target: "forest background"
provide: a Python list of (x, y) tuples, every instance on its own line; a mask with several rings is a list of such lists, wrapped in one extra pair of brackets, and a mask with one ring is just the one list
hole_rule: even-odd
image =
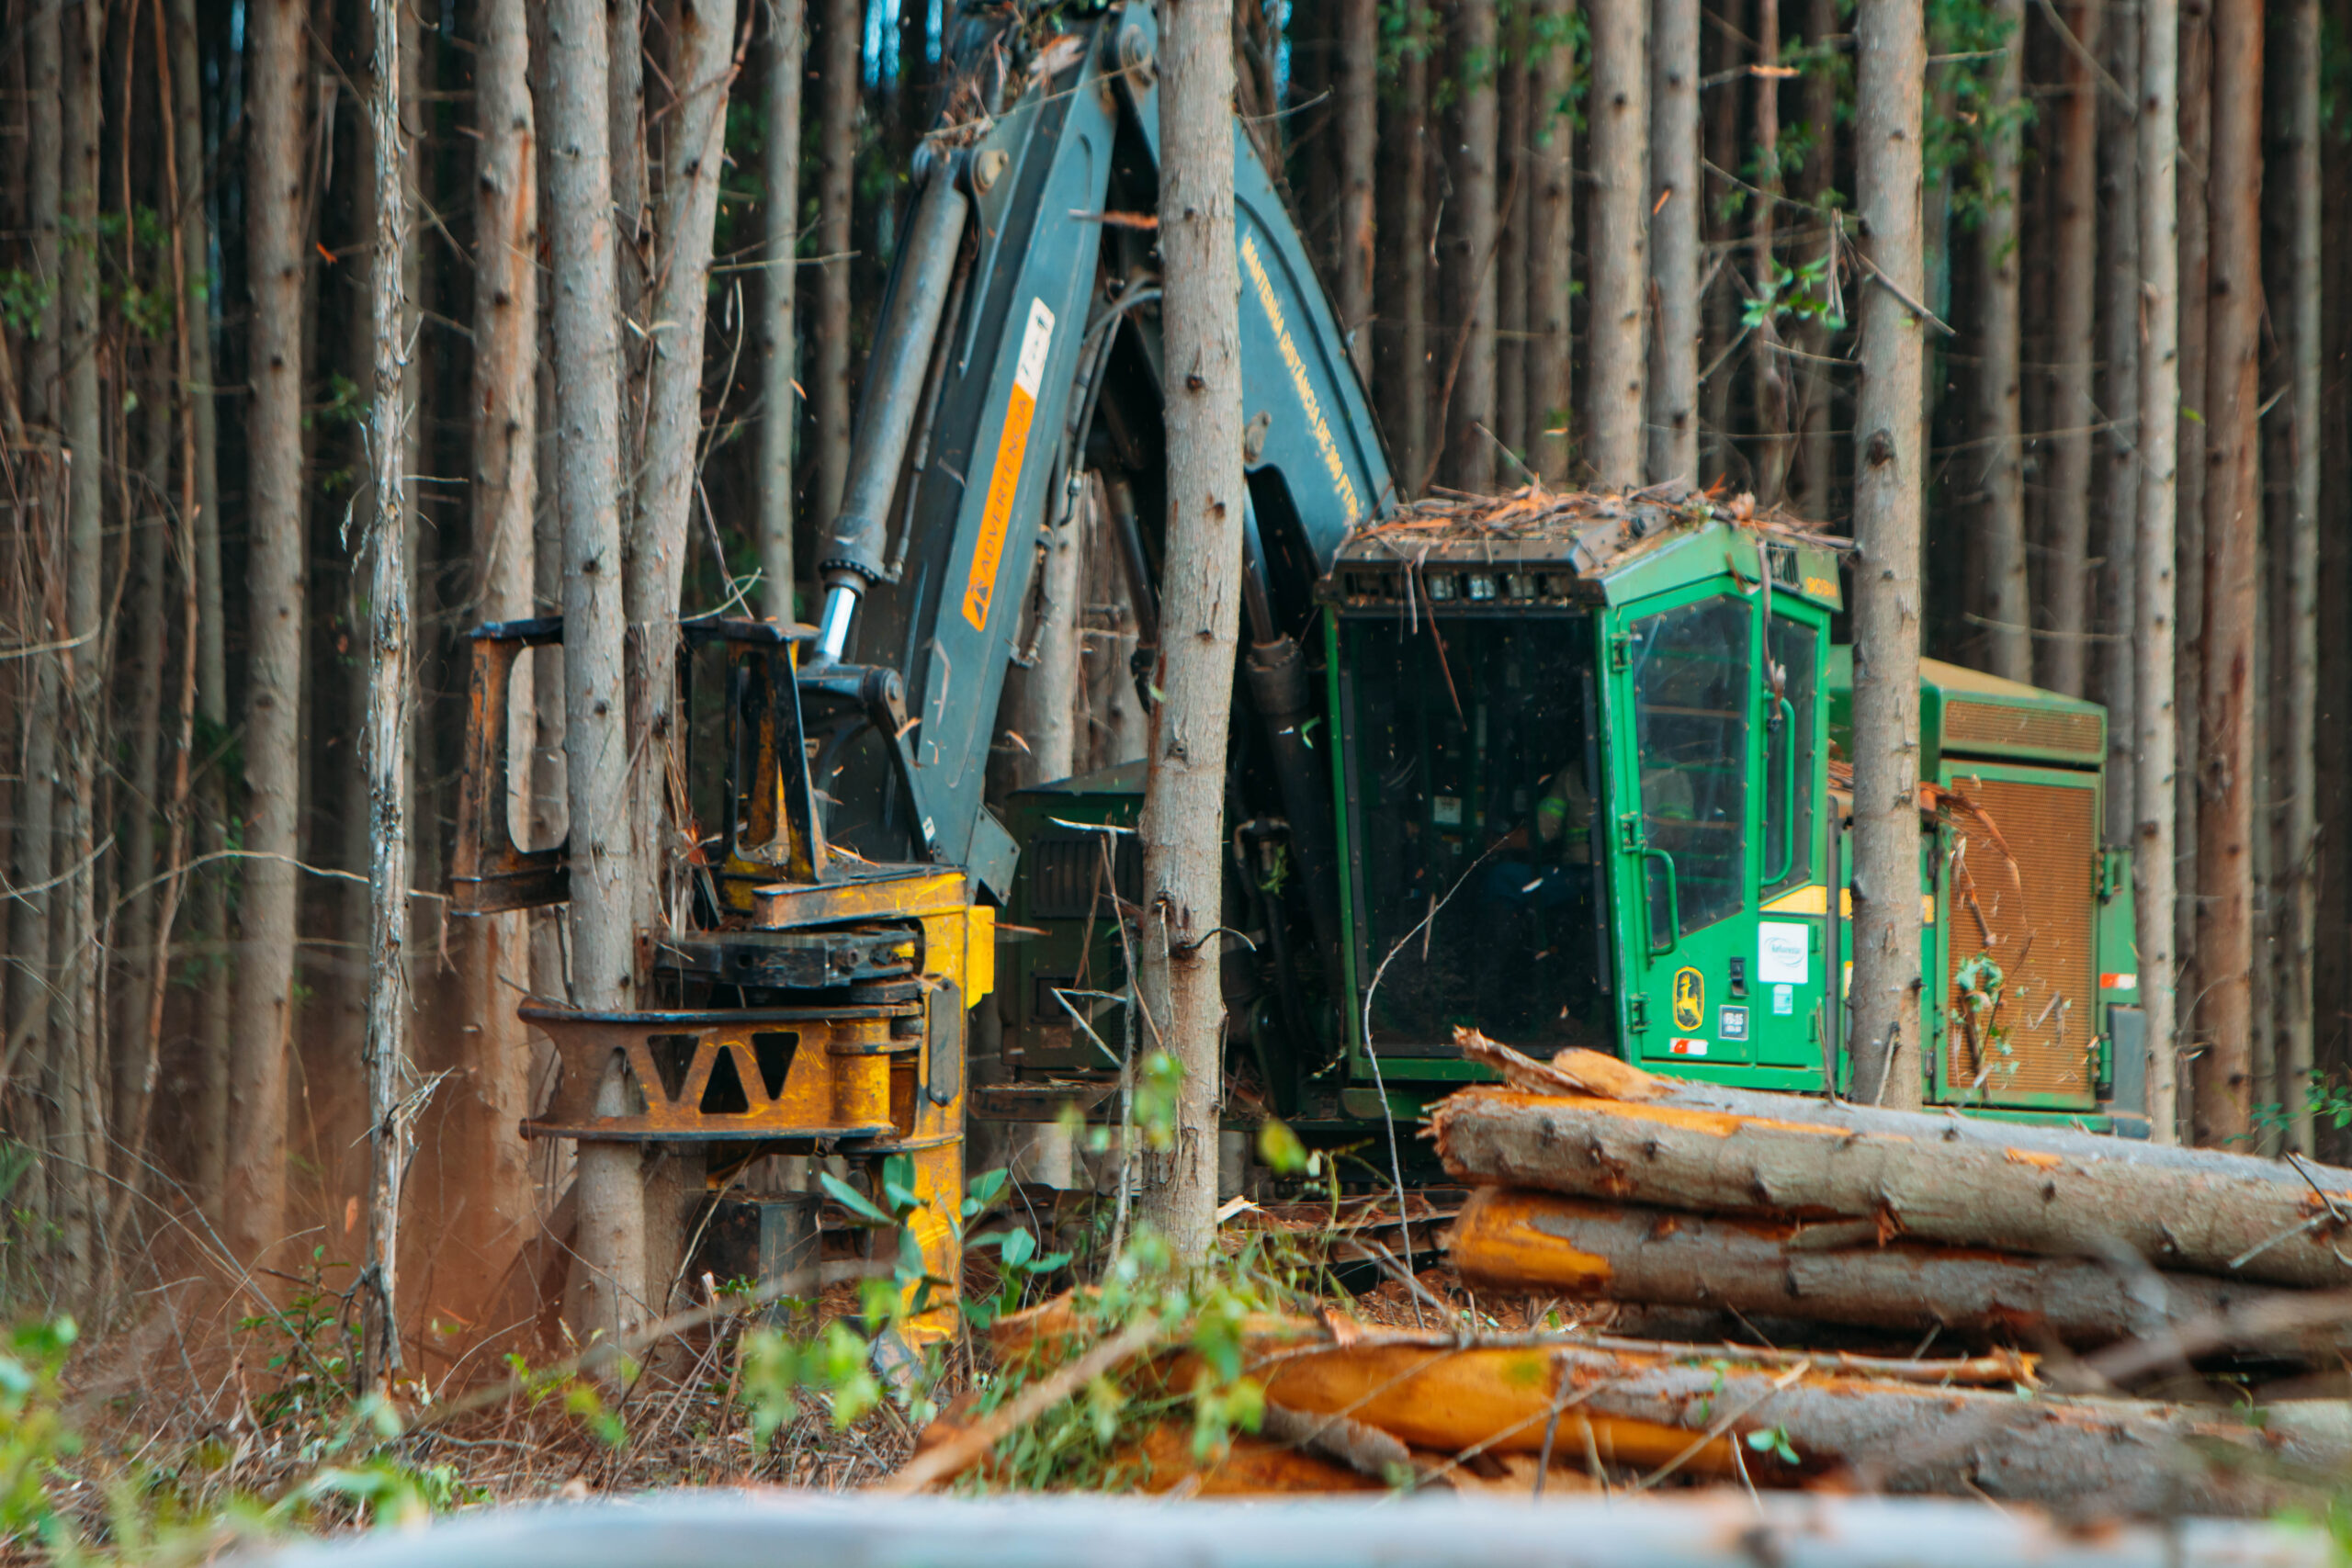
[[(945, 0), (628, 0), (544, 7), (514, 0), (404, 0), (397, 11), (403, 421), (376, 424), (374, 15), (361, 0), (4, 0), (0, 39), (0, 864), (6, 866), (0, 1168), (8, 1213), (0, 1293), (20, 1307), (89, 1310), (207, 1260), (287, 1274), (359, 1257), (370, 1179), (365, 1057), (376, 810), (364, 770), (372, 430), (399, 429), (413, 639), (403, 807), (410, 830), (415, 1133), (400, 1275), (428, 1366), (537, 1313), (566, 1211), (567, 1156), (514, 1135), (548, 1084), (514, 1003), (564, 991), (564, 935), (552, 917), (444, 918), (472, 626), (560, 610), (556, 243), (568, 152), (551, 142), (553, 26), (601, 12), (606, 29), (624, 536), (684, 484), (684, 609), (806, 613), (813, 540), (842, 494), (852, 406), (937, 78)], [(2177, 832), (2184, 1132), (2199, 1142), (2352, 1155), (2352, 639), (2319, 636), (2321, 609), (2352, 604), (2352, 250), (2346, 14), (2317, 0), (2178, 5), (2177, 317), (2143, 255), (2143, 20), (2174, 9), (2092, 0), (1930, 0), (1923, 76), (1926, 369), (1922, 622), (1926, 652), (2109, 705), (2109, 840), (2169, 808)], [(1854, 13), (1847, 0), (1278, 1), (1237, 8), (1238, 105), (1311, 243), (1408, 492), (1691, 478), (1842, 529), (1853, 508), (1858, 291), (1879, 286), (1856, 246)], [(2131, 756), (2147, 501), (2135, 450), (2152, 313), (2177, 321), (2177, 798), (2137, 801)], [(1082, 541), (1080, 769), (1140, 754), (1140, 723), (1123, 674), (1136, 624), (1109, 557)], [(561, 683), (541, 679), (530, 719), (532, 840), (564, 836)], [(720, 154), (714, 183), (688, 141), (705, 123)], [(684, 280), (705, 319), (665, 313)], [(1036, 769), (1003, 744), (1006, 783)]]

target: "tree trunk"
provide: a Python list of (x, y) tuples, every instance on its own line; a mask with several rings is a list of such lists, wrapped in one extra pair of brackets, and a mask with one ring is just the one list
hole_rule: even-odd
[(758, 538), (763, 614), (779, 622), (795, 620), (795, 449), (800, 405), (796, 381), (799, 367), (796, 325), (801, 95), (804, 49), (803, 0), (767, 0), (766, 113), (768, 129), (764, 146), (763, 214), (767, 263), (762, 273), (762, 412), (758, 465)]
[(647, 407), (646, 382), (654, 330), (649, 296), (654, 282), (655, 245), (646, 140), (644, 0), (605, 0), (607, 143), (616, 250), (616, 300), (620, 318), (620, 502), (625, 519), (639, 478)]
[[(195, 484), (193, 528), (197, 606), (195, 654), (198, 714), (212, 734), (225, 732), (232, 710), (227, 678), (211, 299), (212, 243), (205, 182), (206, 158), (195, 0), (169, 0), (169, 41), (175, 122), (174, 138), (181, 205), (180, 245), (188, 296), (189, 397), (192, 401)], [(232, 985), (216, 970), (197, 991), (194, 1005), (198, 1090), (190, 1110), (191, 1182), (198, 1204), (219, 1224), (225, 1179)], [(204, 939), (225, 944), (228, 933), (227, 866), (214, 864), (194, 881), (192, 923)], [(199, 854), (216, 853), (224, 847), (228, 801), (222, 773), (216, 767), (204, 771), (198, 847)]]
[[(2134, 781), (2134, 642), (2132, 636), (2137, 502), (2136, 454), (2142, 313), (2134, 92), (2126, 85), (2120, 95), (2100, 95), (2101, 189), (2098, 280), (2099, 396), (2105, 429), (2094, 439), (2095, 553), (2100, 563), (2094, 592), (2095, 692), (2109, 713), (2104, 840), (2110, 848), (2129, 849), (2137, 819)], [(2132, 10), (2113, 17), (2108, 32), (2108, 66), (2119, 85), (2137, 83), (2140, 68), (2140, 16)]]
[(1138, 978), (1146, 1027), (1139, 1036), (1169, 1053), (1181, 1069), (1173, 1148), (1148, 1160), (1142, 1205), (1180, 1259), (1199, 1264), (1214, 1248), (1224, 1010), (1220, 987), (1223, 804), (1229, 703), (1237, 650), (1244, 483), (1239, 466), (1242, 425), (1232, 144), (1231, 0), (1169, 0), (1162, 11), (1160, 247), (1166, 265), (1163, 317), (1169, 513), (1154, 686), (1163, 694), (1153, 710), (1141, 830), (1145, 895)]
[(2211, 148), (2211, 0), (2180, 0), (2177, 219), (2179, 233), (2177, 280), (2179, 422), (2177, 446), (2175, 521), (2177, 560), (2176, 718), (2177, 723), (2176, 802), (2177, 930), (2174, 951), (2179, 961), (2178, 994), (2188, 1002), (2178, 1022), (2186, 1047), (2202, 1035), (2201, 964), (2197, 931), (2199, 908), (2198, 855), (2201, 749), (2204, 601), (2204, 497), (2208, 476), (2207, 376), (2211, 286), (2208, 175)]
[(1453, 1228), (1449, 1256), (1466, 1284), (1506, 1296), (1544, 1295), (1734, 1312), (1743, 1315), (1838, 1324), (1916, 1335), (1932, 1330), (2087, 1348), (2170, 1331), (2207, 1314), (2292, 1296), (2295, 1292), (2188, 1274), (2135, 1277), (2089, 1259), (2056, 1258), (1905, 1241), (1880, 1245), (1874, 1234), (1856, 1235), (1854, 1224), (1717, 1218), (1616, 1203), (1599, 1203), (1522, 1189), (1484, 1187), (1474, 1190)]
[[(533, 615), (537, 483), (539, 208), (527, 17), (523, 0), (481, 0), (474, 72), (476, 141), (472, 429), (473, 589), (480, 616), (498, 622)], [(526, 916), (503, 913), (458, 922), (467, 1041), (448, 1124), (463, 1146), (455, 1166), (469, 1188), (448, 1224), (458, 1253), (449, 1285), (460, 1292), (451, 1311), (477, 1323), (488, 1301), (466, 1287), (467, 1275), (487, 1286), (504, 1277), (534, 1208), (527, 1156), (514, 1127), (532, 1111), (529, 1042), (515, 1008), (531, 990)], [(526, 660), (528, 693), (515, 692), (516, 706), (530, 714), (550, 662), (535, 654)], [(527, 726), (515, 727), (526, 750), (531, 739)], [(499, 801), (489, 808), (512, 812), (514, 802)]]
[(1761, 191), (1757, 197), (1752, 238), (1754, 274), (1751, 297), (1770, 302), (1757, 329), (1752, 355), (1757, 430), (1755, 494), (1759, 503), (1773, 506), (1783, 499), (1790, 454), (1789, 434), (1792, 413), (1789, 363), (1777, 324), (1781, 293), (1777, 251), (1777, 198), (1781, 189), (1778, 72), (1781, 53), (1780, 0), (1756, 0), (1754, 28), (1758, 69), (1755, 83), (1755, 139), (1751, 155)]
[(1870, 281), (1859, 279), (1861, 380), (1858, 398), (1854, 532), (1860, 557), (1855, 571), (1853, 738), (1855, 772), (1850, 1051), (1855, 1098), (1901, 1106), (1917, 1104), (1920, 1095), (1920, 837), (1916, 794), (1918, 768), (1923, 327), (1911, 304), (1925, 293), (1919, 231), (1921, 105), (1918, 86), (1926, 67), (1921, 12), (1905, 0), (1860, 0), (1856, 27), (1858, 55), (1857, 181)]
[(1495, 478), (1506, 488), (1522, 482), (1519, 460), (1528, 451), (1525, 351), (1528, 319), (1528, 217), (1532, 204), (1526, 179), (1530, 77), (1526, 65), (1526, 21), (1514, 12), (1503, 26), (1498, 65), (1498, 167), (1502, 203), (1498, 215), (1498, 250), (1493, 266), (1497, 287), (1494, 412), (1492, 430), (1509, 457), (1498, 454)]
[(2161, 1145), (2178, 1136), (2177, 1052), (2176, 761), (2178, 725), (2175, 711), (2177, 609), (2175, 514), (2180, 376), (2179, 225), (2177, 218), (2179, 36), (2177, 0), (2150, 0), (2142, 18), (2136, 121), (2140, 277), (2137, 513), (2132, 560), (2135, 772), (2132, 858), (2139, 996), (2145, 1013), (2151, 1137)]
[(1657, 316), (1647, 393), (1647, 479), (1654, 484), (1674, 479), (1695, 483), (1698, 474), (1699, 280), (1700, 276), (1699, 75), (1701, 18), (1699, 0), (1652, 0), (1652, 97), (1649, 107), (1651, 285), (1655, 289)]
[(288, 1076), (296, 932), (304, 604), (306, 487), (303, 481), (303, 150), (307, 129), (305, 14), (296, 0), (261, 0), (252, 7), (247, 243), (251, 296), (248, 589), (251, 605), (244, 755), (247, 795), (231, 1066), (229, 1148), (224, 1219), (234, 1257), (251, 1266), (285, 1234)]
[(1498, 296), (1496, 265), (1499, 247), (1497, 75), (1499, 51), (1496, 6), (1474, 3), (1453, 8), (1450, 58), (1460, 127), (1453, 162), (1452, 207), (1458, 243), (1449, 248), (1453, 262), (1446, 294), (1461, 317), (1449, 324), (1441, 390), (1445, 423), (1446, 467), (1456, 488), (1476, 494), (1495, 487), (1496, 338)]
[(110, 1031), (115, 1048), (108, 1122), (123, 1141), (126, 1172), (139, 1170), (143, 1151), (131, 1140), (132, 1129), (143, 1127), (142, 1097), (147, 1076), (147, 1004), (153, 970), (163, 963), (157, 922), (162, 875), (155, 829), (161, 815), (163, 720), (166, 655), (166, 535), (171, 522), (161, 502), (168, 485), (171, 401), (163, 397), (141, 410), (142, 478), (148, 501), (126, 517), (131, 572), (121, 612), (122, 706), (116, 722), (127, 739), (124, 818), (116, 949), (122, 962)]
[(822, 22), (817, 32), (824, 51), (819, 77), (820, 144), (822, 163), (819, 191), (816, 320), (813, 325), (813, 376), (805, 383), (812, 407), (812, 437), (816, 449), (815, 488), (810, 499), (810, 512), (820, 529), (830, 527), (842, 499), (850, 448), (853, 391), (850, 376), (852, 216), (860, 98), (862, 9), (857, 0), (823, 0)]
[[(1681, 1104), (1543, 1096), (1483, 1087), (1458, 1092), (1431, 1110), (1431, 1131), (1449, 1174), (1462, 1180), (1536, 1188), (1577, 1197), (1712, 1213), (1846, 1217), (1883, 1224), (1910, 1239), (2061, 1257), (2102, 1258), (2126, 1247), (2154, 1267), (2303, 1288), (2336, 1286), (2344, 1274), (2307, 1183), (2291, 1168), (2247, 1156), (2182, 1158), (2182, 1150), (2144, 1150), (2113, 1158), (2110, 1147), (1945, 1138), (1946, 1118), (1913, 1113), (1887, 1131), (1886, 1114), (1843, 1136), (1823, 1134), (1833, 1121), (1699, 1111)], [(2333, 1197), (2352, 1191), (2352, 1172), (2304, 1166)]]
[(1992, 672), (2008, 680), (2031, 681), (2032, 671), (2020, 415), (2019, 164), (2022, 133), (2016, 116), (2026, 42), (2023, 0), (2001, 0), (1998, 10), (2008, 29), (1995, 79), (1985, 209), (1977, 229), (1981, 299), (1975, 452), (1982, 469), (1979, 544), (1984, 569), (1980, 593)]
[(2260, 560), (2257, 355), (2261, 311), (2259, 257), (2263, 0), (2219, 0), (2213, 24), (2211, 148), (2208, 198), (2211, 279), (2204, 413), (2209, 446), (2204, 503), (2204, 614), (2201, 655), (2197, 948), (2203, 1047), (2194, 1073), (2196, 1141), (2211, 1145), (2248, 1134), (2252, 1111), (2254, 737), (2257, 564)]
[(1576, 0), (1536, 0), (1529, 152), (1532, 215), (1529, 241), (1529, 389), (1527, 396), (1532, 465), (1550, 487), (1564, 487), (1570, 479), (1573, 436), (1572, 254), (1575, 236), (1574, 107), (1569, 101), (1575, 84), (1576, 55), (1572, 29)]
[[(1808, 516), (1826, 519), (1833, 514), (1834, 461), (1830, 415), (1835, 384), (1821, 361), (1830, 356), (1832, 333), (1826, 321), (1809, 321), (1797, 335), (1800, 344), (1812, 358), (1804, 362), (1798, 378), (1802, 390), (1798, 413), (1797, 469), (1802, 504)], [(1838, 88), (1836, 61), (1816, 54), (1804, 88), (1804, 115), (1815, 139), (1799, 175), (1799, 196), (1815, 211), (1814, 223), (1825, 222), (1819, 212), (1835, 197)], [(1837, 0), (1809, 0), (1805, 40), (1816, 51), (1841, 31)]]
[(1408, 6), (1407, 31), (1399, 46), (1395, 101), (1380, 147), (1386, 158), (1385, 220), (1380, 230), (1393, 238), (1382, 250), (1385, 279), (1377, 286), (1383, 316), (1395, 324), (1376, 381), (1380, 412), (1396, 459), (1393, 480), (1404, 499), (1415, 493), (1430, 464), (1428, 442), (1429, 351), (1426, 308), (1430, 237), (1426, 205), (1429, 93), (1426, 13)]
[(104, 1110), (107, 1100), (99, 996), (107, 962), (97, 919), (97, 819), (102, 756), (111, 750), (103, 715), (107, 656), (105, 635), (106, 466), (99, 378), (102, 325), (98, 265), (103, 90), (100, 76), (104, 10), (98, 0), (80, 0), (61, 10), (65, 96), (62, 196), (67, 235), (60, 272), (62, 434), (70, 478), (64, 560), (67, 712), (62, 914), (54, 984), (67, 1036), (52, 1039), (62, 1162), (51, 1178), (64, 1273), (59, 1286), (69, 1302), (88, 1292), (97, 1263), (94, 1219), (107, 1163)]
[(659, 220), (659, 283), (652, 304), (655, 321), (641, 470), (634, 489), (635, 510), (624, 544), (626, 604), (634, 668), (628, 679), (639, 878), (645, 924), (658, 927), (684, 898), (674, 873), (694, 852), (690, 825), (670, 821), (668, 784), (684, 727), (673, 711), (677, 633), (688, 533), (702, 451), (701, 385), (708, 281), (733, 39), (734, 0), (684, 0), (675, 10), (669, 64), (676, 98), (666, 113)]
[(2101, 44), (2104, 6), (2075, 0), (2062, 18), (2088, 56), (2069, 48), (2064, 52), (2064, 92), (2058, 111), (2052, 357), (2053, 363), (2047, 552), (2043, 601), (2048, 636), (2041, 643), (2041, 684), (2070, 695), (2086, 696), (2091, 541), (2089, 523), (2093, 431), (2102, 418), (2094, 391), (2098, 348), (2096, 333), (2098, 91), (2092, 62)]
[(1338, 0), (1338, 65), (1332, 132), (1337, 141), (1339, 202), (1335, 307), (1360, 378), (1370, 383), (1373, 374), (1376, 238), (1378, 231), (1374, 166), (1379, 147), (1378, 85), (1381, 21), (1378, 0)]
[[(641, 904), (629, 795), (621, 567), (620, 365), (607, 104), (607, 37), (600, 0), (550, 0), (546, 133), (553, 152), (547, 192), (555, 282), (553, 322), (558, 361), (558, 501), (562, 525), (567, 816), (571, 828), (569, 927), (572, 1004), (585, 1009), (622, 1010), (634, 1002), (634, 915)], [(645, 1320), (647, 1309), (645, 1211), (634, 1145), (582, 1143), (575, 1179), (580, 1269), (571, 1316), (577, 1337), (617, 1340)], [(600, 1089), (599, 1105), (617, 1108), (627, 1089), (616, 1067)]]
[(1647, 374), (1644, 306), (1648, 282), (1645, 251), (1647, 209), (1645, 170), (1648, 121), (1645, 37), (1648, 0), (1593, 0), (1589, 6), (1592, 78), (1585, 104), (1589, 136), (1589, 306), (1588, 316), (1589, 410), (1586, 455), (1599, 484), (1615, 489), (1639, 486), (1645, 476), (1644, 423)]
[(410, 873), (407, 814), (411, 669), (408, 548), (405, 252), (407, 152), (401, 121), (401, 21), (395, 0), (369, 0), (376, 70), (368, 106), (375, 197), (370, 293), (375, 342), (368, 421), (373, 465), (373, 505), (365, 547), (369, 558), (368, 697), (364, 753), (368, 792), (370, 918), (367, 954), (368, 993), (365, 1057), (371, 1154), (366, 1282), (372, 1301), (364, 1302), (368, 1386), (387, 1396), (401, 1364), (397, 1283), (402, 1179), (412, 1142), (410, 1098), (415, 1084), (409, 1054), (408, 905)]
[(2317, 866), (2317, 795), (2320, 415), (2322, 343), (2320, 108), (2321, 23), (2316, 0), (2290, 0), (2279, 29), (2288, 53), (2273, 64), (2278, 94), (2269, 156), (2284, 177), (2271, 199), (2280, 220), (2273, 232), (2281, 243), (2268, 270), (2278, 284), (2267, 291), (2270, 321), (2280, 342), (2280, 397), (2271, 417), (2279, 436), (2264, 487), (2280, 502), (2269, 509), (2271, 766), (2274, 807), (2271, 913), (2275, 932), (2276, 1099), (2286, 1113), (2285, 1146), (2300, 1155), (2312, 1152), (2313, 977)]

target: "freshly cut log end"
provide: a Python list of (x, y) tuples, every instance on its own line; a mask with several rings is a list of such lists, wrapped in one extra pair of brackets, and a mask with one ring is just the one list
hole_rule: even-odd
[(1879, 1246), (1873, 1222), (1799, 1223), (1758, 1218), (1710, 1217), (1637, 1206), (1608, 1204), (1523, 1189), (1487, 1188), (1474, 1191), (1454, 1224), (1452, 1260), (1465, 1281), (1481, 1289), (1667, 1306), (1702, 1307), (1917, 1334), (1932, 1328), (2088, 1348), (2180, 1326), (2201, 1315), (2283, 1298), (2294, 1292), (2193, 1275), (2120, 1273), (2101, 1263), (1905, 1241)]

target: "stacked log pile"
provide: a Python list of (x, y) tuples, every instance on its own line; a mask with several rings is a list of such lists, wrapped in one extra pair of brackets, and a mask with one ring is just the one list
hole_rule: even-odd
[[(1433, 1109), (1429, 1132), (1450, 1174), (1471, 1188), (1448, 1242), (1461, 1280), (1486, 1296), (1614, 1304), (1618, 1325), (1703, 1314), (1713, 1337), (1627, 1338), (1589, 1328), (1499, 1334), (1473, 1321), (1424, 1331), (1375, 1327), (1331, 1314), (1249, 1324), (1241, 1364), (1264, 1398), (1257, 1427), (1204, 1454), (1178, 1418), (1129, 1438), (1121, 1472), (1145, 1489), (1215, 1495), (1390, 1489), (1619, 1494), (1691, 1484), (1941, 1495), (2039, 1506), (2069, 1517), (2261, 1517), (2331, 1500), (2352, 1472), (2352, 1402), (2249, 1397), (2245, 1385), (2199, 1380), (2199, 1357), (2255, 1353), (2271, 1368), (2343, 1366), (2352, 1326), (2352, 1171), (2135, 1144), (2072, 1129), (1886, 1111), (1653, 1077), (1611, 1058), (1573, 1050), (1542, 1064), (1466, 1031), (1456, 1043), (1504, 1081), (1460, 1090)], [(1205, 1374), (1177, 1335), (1133, 1325), (1085, 1347), (1067, 1300), (999, 1326), (999, 1355), (1042, 1376), (1015, 1404), (1045, 1404), (1107, 1374), (1159, 1409)], [(936, 1484), (980, 1465), (1009, 1426), (967, 1409), (942, 1418), (904, 1480)], [(2153, 1374), (2166, 1398), (2135, 1397)]]

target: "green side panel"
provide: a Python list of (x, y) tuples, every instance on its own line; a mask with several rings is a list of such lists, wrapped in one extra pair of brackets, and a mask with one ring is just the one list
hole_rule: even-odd
[(1115, 1071), (1125, 1037), (1124, 1008), (1115, 1002), (1069, 994), (1088, 991), (1116, 994), (1126, 985), (1126, 971), (1110, 891), (1114, 877), (1129, 895), (1140, 880), (1140, 853), (1134, 834), (1091, 830), (1093, 825), (1132, 829), (1141, 813), (1146, 764), (1139, 761), (1017, 792), (1007, 798), (1007, 826), (1023, 848), (1010, 902), (1000, 922), (999, 990), (1003, 998), (1007, 1045), (1028, 1070), (1053, 1073)]

